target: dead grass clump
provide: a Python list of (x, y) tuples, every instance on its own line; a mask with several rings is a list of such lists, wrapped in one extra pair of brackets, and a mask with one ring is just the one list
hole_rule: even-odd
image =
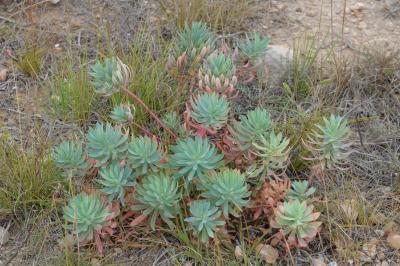
[(32, 45), (28, 47), (23, 51), (21, 51), (19, 56), (18, 59), (17, 65), (20, 70), (25, 74), (31, 77), (32, 77), (36, 78), (38, 75), (43, 65), (43, 59), (44, 53), (43, 48), (39, 47), (35, 45)]
[(195, 21), (201, 21), (207, 24), (214, 30), (221, 32), (236, 32), (248, 29), (249, 24), (257, 15), (257, 11), (261, 9), (262, 1), (254, 0), (247, 1), (239, 0), (215, 0), (211, 1), (197, 0), (157, 0), (158, 3), (163, 16), (176, 28), (183, 28), (185, 24), (191, 25)]

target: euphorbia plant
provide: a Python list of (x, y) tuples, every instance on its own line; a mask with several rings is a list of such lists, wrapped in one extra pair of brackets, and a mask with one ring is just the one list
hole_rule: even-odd
[[(128, 218), (134, 230), (142, 230), (137, 225), (146, 220), (152, 230), (156, 229), (156, 225), (174, 228), (177, 221), (186, 221), (200, 241), (206, 242), (214, 236), (219, 227), (236, 221), (247, 207), (254, 210), (254, 218), (264, 217), (270, 225), (280, 229), (278, 239), (286, 241), (289, 245), (302, 247), (315, 236), (319, 229), (318, 215), (308, 200), (316, 190), (304, 182), (293, 182), (292, 187), (286, 171), (291, 151), (288, 138), (284, 137), (266, 109), (259, 107), (244, 114), (236, 114), (230, 97), (232, 88), (246, 85), (249, 80), (242, 82), (235, 78), (245, 67), (237, 66), (238, 62), (245, 64), (249, 69), (263, 63), (268, 40), (256, 34), (240, 47), (242, 61), (230, 53), (228, 49), (212, 50), (215, 43), (212, 33), (202, 23), (195, 23), (183, 29), (169, 59), (168, 72), (186, 76), (187, 72), (191, 72), (191, 84), (196, 84), (189, 90), (185, 113), (169, 112), (161, 119), (131, 90), (130, 83), (132, 76), (131, 69), (116, 57), (95, 64), (90, 71), (97, 92), (108, 97), (117, 91), (128, 95), (152, 117), (162, 130), (159, 136), (150, 132), (154, 128), (135, 124), (133, 106), (126, 103), (116, 106), (110, 114), (113, 124), (99, 122), (88, 130), (85, 143), (73, 142), (60, 145), (54, 152), (54, 161), (68, 176), (84, 176), (91, 162), (91, 175), (95, 176), (95, 188), (99, 191), (94, 195), (83, 194), (73, 198), (65, 210), (65, 219), (73, 233), (88, 240), (101, 235), (110, 225), (109, 218), (115, 216), (109, 206), (117, 204), (122, 206), (123, 217), (118, 221), (123, 225)], [(318, 126), (319, 131), (314, 133), (309, 143), (315, 150), (316, 159), (335, 164), (344, 159), (348, 129), (344, 121), (335, 117)], [(129, 130), (131, 125), (139, 127), (145, 135), (133, 135)], [(75, 230), (71, 225), (80, 225), (79, 230)]]

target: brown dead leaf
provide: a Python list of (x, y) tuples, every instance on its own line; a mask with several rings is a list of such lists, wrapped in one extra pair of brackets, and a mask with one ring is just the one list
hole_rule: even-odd
[(4, 68), (5, 69), (1, 69), (0, 72), (0, 80), (2, 81), (6, 81), (8, 77), (8, 69)]
[(397, 224), (393, 221), (389, 221), (383, 228), (384, 233), (388, 235), (389, 234), (393, 231), (396, 225)]
[(395, 233), (393, 232), (391, 233), (390, 233), (387, 239), (387, 243), (388, 241), (389, 246), (395, 249), (400, 249), (400, 235), (399, 233)]
[(259, 244), (256, 248), (256, 254), (267, 263), (271, 264), (275, 264), (279, 256), (278, 250), (271, 246), (272, 245)]

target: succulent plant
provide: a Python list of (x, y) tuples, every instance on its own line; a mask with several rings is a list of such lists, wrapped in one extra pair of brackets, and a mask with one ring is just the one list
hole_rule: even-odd
[(63, 169), (63, 176), (70, 178), (74, 176), (78, 176), (81, 177), (85, 175), (87, 170), (89, 166), (86, 160), (86, 153), (83, 151), (82, 144), (78, 142), (72, 142), (64, 141), (58, 146), (54, 149), (52, 156), (54, 160), (57, 167)]
[(111, 119), (118, 123), (123, 124), (127, 123), (133, 120), (133, 115), (130, 107), (128, 103), (126, 104), (121, 104), (115, 107), (114, 108), (111, 113), (110, 116)]
[(251, 191), (250, 193), (246, 184), (244, 176), (237, 170), (232, 170), (228, 169), (220, 172), (216, 174), (208, 176), (204, 179), (200, 181), (199, 188), (203, 191), (202, 196), (210, 201), (217, 206), (221, 206), (224, 216), (228, 218), (230, 213), (231, 214), (238, 217), (238, 211), (241, 211), (241, 207), (248, 206), (249, 202), (248, 196), (249, 198)]
[(273, 129), (274, 125), (267, 110), (258, 107), (254, 110), (248, 112), (245, 117), (243, 114), (240, 118), (240, 122), (236, 121), (233, 124), (229, 129), (234, 143), (238, 144), (239, 150), (244, 151), (248, 150), (252, 148), (252, 144), (259, 141), (261, 135), (266, 135)]
[(80, 241), (88, 240), (92, 240), (95, 232), (100, 232), (104, 226), (108, 226), (110, 222), (109, 218), (111, 214), (106, 206), (102, 202), (101, 198), (96, 195), (79, 194), (71, 199), (68, 204), (64, 209), (64, 218), (68, 223), (72, 223), (66, 225), (66, 229), (71, 230), (73, 234), (77, 236)]
[(273, 213), (273, 209), (281, 202), (284, 200), (290, 187), (291, 181), (287, 178), (281, 180), (273, 180), (265, 181), (261, 189), (259, 190), (254, 199), (252, 208), (254, 211), (253, 218), (258, 219), (263, 212), (267, 217), (271, 217)]
[(207, 73), (210, 77), (220, 78), (223, 82), (225, 77), (226, 78), (230, 79), (235, 75), (236, 69), (236, 68), (231, 58), (222, 53), (217, 55), (215, 54), (210, 55), (205, 61), (203, 65), (202, 70), (206, 75)]
[(172, 228), (174, 225), (170, 218), (174, 218), (178, 210), (181, 195), (178, 191), (178, 185), (175, 180), (161, 173), (162, 174), (156, 175), (148, 176), (143, 179), (141, 184), (136, 187), (137, 199), (136, 204), (130, 207), (135, 211), (142, 210), (144, 215), (151, 215), (150, 222), (151, 227), (154, 231), (157, 217), (159, 217)]
[(309, 184), (308, 185), (308, 181), (304, 180), (305, 181), (294, 181), (290, 190), (288, 191), (287, 196), (288, 199), (293, 200), (305, 201), (306, 200), (314, 194), (316, 190), (315, 187), (312, 187), (308, 188)]
[(105, 126), (101, 123), (97, 123), (95, 127), (90, 128), (87, 137), (87, 143), (88, 155), (93, 159), (97, 160), (96, 166), (102, 166), (111, 161), (116, 161), (124, 159), (128, 147), (126, 143), (128, 137), (128, 133), (122, 135), (121, 128), (115, 128), (114, 130), (109, 122)]
[(182, 32), (179, 34), (179, 38), (177, 42), (176, 52), (177, 56), (180, 56), (186, 53), (186, 57), (189, 64), (193, 62), (197, 56), (204, 57), (210, 51), (213, 44), (213, 34), (209, 30), (206, 25), (200, 22), (193, 22), (191, 26), (186, 25)]
[(113, 60), (109, 58), (106, 58), (104, 62), (98, 61), (91, 68), (89, 74), (93, 79), (93, 85), (95, 86), (96, 92), (106, 95), (112, 95), (114, 91), (112, 79), (114, 66)]
[(330, 168), (340, 165), (346, 159), (350, 152), (349, 151), (350, 144), (348, 140), (350, 129), (347, 124), (347, 120), (340, 116), (331, 115), (329, 119), (324, 118), (324, 124), (317, 125), (319, 131), (313, 131), (313, 134), (309, 138), (309, 145), (306, 146), (315, 154), (317, 160), (321, 161), (325, 167)]
[(228, 120), (228, 116), (230, 108), (227, 100), (213, 93), (211, 94), (205, 93), (192, 100), (192, 111), (191, 115), (194, 120), (201, 125), (206, 128), (218, 129), (224, 126)]
[(199, 237), (200, 241), (205, 242), (209, 239), (209, 237), (213, 238), (215, 230), (220, 226), (222, 226), (226, 223), (222, 220), (220, 220), (221, 212), (217, 207), (211, 205), (211, 202), (207, 200), (195, 200), (190, 203), (190, 209), (191, 217), (186, 218), (185, 221), (190, 223), (193, 229)]
[(146, 136), (139, 136), (141, 137), (134, 138), (132, 142), (130, 143), (128, 147), (127, 160), (131, 167), (137, 171), (136, 175), (142, 175), (147, 174), (149, 169), (153, 172), (155, 172), (158, 170), (160, 159), (161, 161), (162, 156), (158, 148), (157, 142), (153, 140)]
[(246, 57), (249, 60), (254, 64), (255, 64), (262, 60), (265, 54), (268, 49), (267, 47), (269, 43), (269, 39), (268, 37), (262, 38), (258, 33), (254, 33), (250, 38), (247, 34), (245, 43), (242, 43), (239, 47), (241, 51)]
[(284, 202), (283, 205), (281, 203), (275, 210), (275, 215), (274, 220), (270, 223), (273, 227), (281, 229), (284, 235), (288, 235), (288, 244), (292, 246), (306, 247), (308, 242), (313, 239), (320, 229), (321, 222), (316, 221), (321, 213), (313, 212), (313, 205), (307, 205), (306, 201), (293, 200), (295, 201)]
[(127, 65), (123, 64), (121, 60), (117, 58), (106, 58), (104, 62), (98, 61), (91, 68), (89, 74), (93, 79), (93, 84), (95, 87), (96, 92), (105, 96), (110, 96), (119, 89), (120, 86), (127, 84), (129, 80), (131, 75), (131, 71)]
[(112, 201), (117, 197), (124, 206), (125, 204), (125, 188), (135, 185), (135, 180), (132, 173), (132, 169), (126, 166), (124, 168), (117, 163), (113, 163), (108, 166), (99, 170), (99, 173), (102, 179), (96, 179), (96, 182), (102, 185), (104, 187), (100, 191), (107, 195), (108, 195), (108, 201)]
[(233, 88), (237, 82), (237, 77), (235, 76), (236, 68), (231, 58), (221, 53), (217, 55), (215, 54), (210, 55), (204, 62), (202, 67), (199, 72), (199, 87), (201, 88), (205, 85), (207, 90), (213, 90), (219, 93), (224, 93), (228, 88), (233, 92)]
[(130, 67), (122, 62), (119, 58), (115, 58), (114, 61), (114, 66), (112, 80), (113, 84), (117, 87), (122, 86), (126, 86), (128, 83), (132, 75)]
[(272, 175), (276, 175), (275, 171), (286, 169), (290, 149), (288, 145), (289, 145), (289, 140), (283, 137), (281, 133), (276, 135), (273, 130), (268, 136), (260, 135), (258, 143), (253, 143), (253, 147), (255, 148), (254, 154), (258, 156), (259, 160), (249, 168), (249, 173), (252, 177), (261, 175), (260, 174), (269, 176)]
[(216, 169), (223, 165), (223, 155), (219, 153), (214, 145), (210, 144), (208, 138), (203, 138), (197, 137), (195, 138), (189, 138), (182, 140), (177, 140), (176, 145), (171, 147), (171, 150), (175, 153), (170, 156), (170, 167), (178, 170), (174, 177), (177, 178), (185, 176), (187, 185), (196, 177), (204, 178), (206, 171)]
[(162, 120), (166, 126), (167, 126), (171, 129), (173, 129), (181, 136), (183, 136), (185, 132), (180, 120), (176, 112), (172, 112), (170, 113), (166, 113), (163, 118)]

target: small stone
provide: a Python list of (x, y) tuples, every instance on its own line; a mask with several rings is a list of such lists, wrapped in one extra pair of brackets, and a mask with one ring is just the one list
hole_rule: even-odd
[(241, 248), (238, 244), (235, 248), (235, 253), (234, 251), (235, 257), (238, 261), (242, 261), (243, 259), (243, 253)]
[(359, 18), (363, 18), (364, 17), (364, 13), (365, 5), (363, 3), (359, 2), (350, 7), (350, 9), (355, 17)]
[(6, 81), (8, 77), (8, 71), (5, 67), (4, 69), (1, 69), (0, 72), (0, 80), (2, 81)]
[(324, 258), (320, 256), (321, 257), (315, 258), (313, 258), (312, 261), (312, 266), (324, 266), (328, 265), (324, 262)]
[(313, 10), (308, 10), (310, 11), (306, 11), (305, 15), (306, 13), (306, 16), (311, 17), (315, 17), (317, 14), (317, 12)]
[(61, 0), (50, 0), (50, 3), (54, 4), (58, 4)]
[(295, 11), (300, 13), (301, 12), (303, 11), (301, 7), (297, 7), (295, 10)]
[(398, 249), (400, 249), (400, 234), (396, 233), (390, 233), (387, 239), (387, 241), (390, 247), (391, 247), (397, 250)]
[(265, 60), (269, 69), (268, 78), (268, 82), (271, 87), (281, 86), (283, 78), (288, 69), (293, 58), (293, 50), (288, 47), (284, 45), (270, 45), (265, 55)]
[(279, 256), (278, 250), (269, 245), (268, 245), (261, 244), (256, 247), (256, 254), (266, 262), (266, 263), (273, 264), (275, 263)]
[(348, 34), (350, 32), (350, 28), (346, 27), (344, 27), (344, 30), (343, 30), (345, 34)]
[(354, 12), (354, 11), (359, 10), (364, 10), (365, 8), (365, 4), (361, 2), (358, 2), (356, 3), (350, 7), (350, 10)]
[(1, 226), (0, 227), (0, 247), (4, 245), (8, 242), (10, 237), (9, 233), (7, 229)]
[(394, 221), (390, 221), (383, 227), (382, 231), (383, 230), (385, 234), (388, 234), (392, 232), (396, 226), (396, 223)]
[(123, 252), (123, 250), (122, 249), (117, 247), (117, 248), (114, 249), (114, 252), (118, 254), (122, 254)]
[(366, 23), (362, 21), (362, 22), (359, 23), (357, 27), (362, 30), (367, 28), (367, 24)]

